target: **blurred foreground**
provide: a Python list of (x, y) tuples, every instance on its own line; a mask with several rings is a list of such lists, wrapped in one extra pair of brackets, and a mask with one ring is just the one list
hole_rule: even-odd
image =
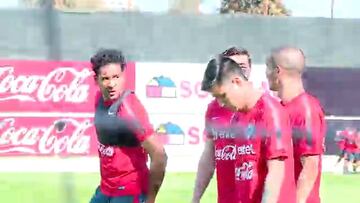
[[(87, 203), (95, 190), (99, 182), (99, 175), (96, 173), (0, 173), (0, 202), (19, 203), (25, 202), (30, 203)], [(359, 193), (360, 179), (360, 175), (337, 175), (329, 173), (323, 173), (321, 192), (322, 196), (322, 202), (327, 203), (337, 203), (341, 202), (352, 203), (359, 203), (355, 199), (355, 194)], [(157, 203), (166, 203), (170, 202), (177, 203), (190, 202), (195, 178), (195, 173), (167, 173), (164, 183), (159, 195)], [(215, 203), (216, 199), (216, 183), (214, 178), (206, 192), (202, 202), (207, 203)]]

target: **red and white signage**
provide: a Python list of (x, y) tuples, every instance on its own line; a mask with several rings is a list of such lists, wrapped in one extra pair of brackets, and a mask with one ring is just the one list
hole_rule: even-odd
[(136, 63), (136, 93), (150, 114), (179, 114), (204, 115), (207, 105), (212, 99), (210, 94), (201, 90), (201, 83), (206, 65), (207, 64), (185, 63)]
[[(93, 73), (88, 62), (78, 61), (40, 61), (18, 60), (0, 60), (0, 156), (17, 156), (30, 155), (34, 156), (51, 155), (69, 156), (72, 155), (97, 155), (97, 141), (95, 131), (93, 127), (92, 120), (94, 112), (94, 98), (98, 88), (95, 84)], [(135, 89), (135, 76), (134, 63), (129, 63), (126, 70), (127, 78), (127, 88), (131, 89)], [(53, 126), (60, 121), (64, 123), (62, 129), (57, 129)]]
[(96, 142), (96, 137), (92, 122), (92, 118), (53, 118), (29, 117), (23, 118), (7, 117), (5, 118), (0, 118), (0, 154), (13, 156), (24, 155), (34, 155), (38, 156), (45, 155), (94, 155), (97, 153)]
[[(0, 60), (0, 156), (15, 156), (30, 155), (34, 156), (51, 155), (69, 156), (76, 155), (97, 155), (96, 133), (92, 124), (92, 119), (94, 112), (94, 102), (95, 94), (98, 89), (94, 81), (93, 73), (88, 62), (78, 61), (42, 61), (20, 60)], [(173, 63), (129, 63), (126, 70), (127, 88), (136, 90), (136, 94), (142, 101), (148, 112), (157, 134), (163, 139), (170, 154), (178, 156), (184, 156), (184, 152), (200, 154), (205, 140), (203, 132), (204, 116), (207, 105), (212, 99), (211, 95), (201, 90), (201, 81), (207, 64)], [(266, 80), (264, 66), (258, 66), (254, 65), (252, 75), (255, 86), (264, 86)], [(53, 126), (60, 121), (65, 121), (65, 127), (60, 130)]]

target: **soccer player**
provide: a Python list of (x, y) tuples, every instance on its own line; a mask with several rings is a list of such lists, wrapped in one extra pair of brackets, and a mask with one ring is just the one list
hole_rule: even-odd
[(293, 47), (281, 47), (273, 50), (267, 61), (267, 66), (266, 73), (269, 83), (270, 89), (278, 92), (282, 105), (286, 108), (289, 115), (292, 128), (292, 132), (294, 151), (295, 175), (297, 187), (297, 203), (320, 203), (319, 191), (321, 174), (321, 159), (325, 149), (324, 144), (326, 124), (325, 125), (324, 113), (319, 101), (305, 91), (302, 80), (302, 75), (304, 71), (305, 63), (305, 57), (303, 53), (300, 49)]
[[(235, 149), (233, 137), (228, 130), (229, 128), (230, 121), (234, 114), (231, 110), (223, 106), (221, 106), (217, 100), (213, 100), (208, 106), (205, 117), (206, 132), (207, 138), (203, 152), (199, 162), (196, 181), (193, 196), (192, 203), (198, 203), (206, 189), (213, 175), (215, 167), (216, 168), (218, 203), (231, 203), (235, 202), (235, 186), (234, 175), (235, 169), (234, 165), (235, 157)], [(234, 47), (231, 47), (223, 52), (222, 55), (233, 59), (245, 73), (246, 77), (249, 77), (251, 70), (251, 60), (250, 55), (246, 49)]]
[(360, 131), (358, 131), (357, 134), (355, 142), (357, 147), (357, 149), (355, 155), (354, 171), (356, 173), (358, 168), (360, 165)]
[(356, 170), (356, 162), (357, 146), (356, 142), (357, 138), (357, 129), (352, 127), (349, 127), (349, 129), (348, 127), (344, 133), (345, 139), (344, 147), (345, 155), (344, 167), (343, 170), (344, 174), (348, 174), (349, 172), (349, 166), (352, 165), (354, 173)]
[[(154, 131), (148, 119), (147, 113), (143, 106), (132, 91), (126, 90), (124, 87), (126, 80), (124, 71), (126, 67), (125, 59), (121, 51), (109, 49), (104, 49), (96, 53), (91, 59), (92, 68), (95, 74), (95, 79), (100, 91), (96, 98), (96, 102), (95, 125), (99, 141), (98, 147), (100, 163), (101, 182), (90, 202), (93, 203), (154, 203), (158, 192), (163, 180), (166, 164), (166, 155), (162, 144), (156, 138), (153, 134)], [(149, 170), (146, 164), (148, 154), (151, 160)], [(129, 121), (124, 125), (125, 120)]]
[(260, 90), (256, 89), (248, 80), (243, 71), (235, 61), (227, 57), (220, 57), (210, 60), (205, 71), (202, 83), (203, 89), (211, 93), (222, 104), (236, 113), (231, 122), (231, 128), (230, 132), (234, 138), (234, 150), (232, 156), (235, 156), (235, 200), (231, 202), (252, 203), (269, 202), (280, 203), (295, 203), (295, 184), (293, 166), (293, 152), (291, 138), (291, 129), (289, 123), (288, 116), (282, 106), (276, 99)]
[(340, 151), (338, 155), (338, 159), (336, 163), (336, 165), (341, 162), (341, 161), (344, 157), (345, 153), (345, 142), (344, 131), (337, 131), (335, 137), (334, 141), (337, 143), (339, 150)]

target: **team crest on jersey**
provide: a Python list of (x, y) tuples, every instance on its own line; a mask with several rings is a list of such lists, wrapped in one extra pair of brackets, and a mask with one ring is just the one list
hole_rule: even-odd
[(245, 131), (245, 135), (247, 139), (249, 139), (255, 135), (256, 128), (254, 124), (250, 124), (246, 127)]

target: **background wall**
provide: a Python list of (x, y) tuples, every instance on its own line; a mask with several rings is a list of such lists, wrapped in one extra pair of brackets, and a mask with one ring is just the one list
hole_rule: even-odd
[(358, 37), (360, 33), (359, 19), (294, 18), (221, 15), (190, 15), (135, 13), (85, 13), (81, 14), (50, 12), (38, 9), (34, 10), (1, 10), (0, 15), (0, 25), (2, 29), (0, 36), (0, 56), (5, 58), (45, 59), (49, 57), (49, 52), (55, 52), (65, 60), (88, 60), (90, 55), (100, 47), (112, 47), (121, 48), (132, 61), (171, 62), (205, 62), (215, 53), (219, 52), (232, 45), (244, 46), (251, 51), (254, 63), (264, 64), (265, 58), (271, 48), (279, 45), (290, 44), (301, 47), (305, 51), (309, 66), (344, 67), (360, 67), (360, 57), (357, 56), (360, 51), (360, 41)]

